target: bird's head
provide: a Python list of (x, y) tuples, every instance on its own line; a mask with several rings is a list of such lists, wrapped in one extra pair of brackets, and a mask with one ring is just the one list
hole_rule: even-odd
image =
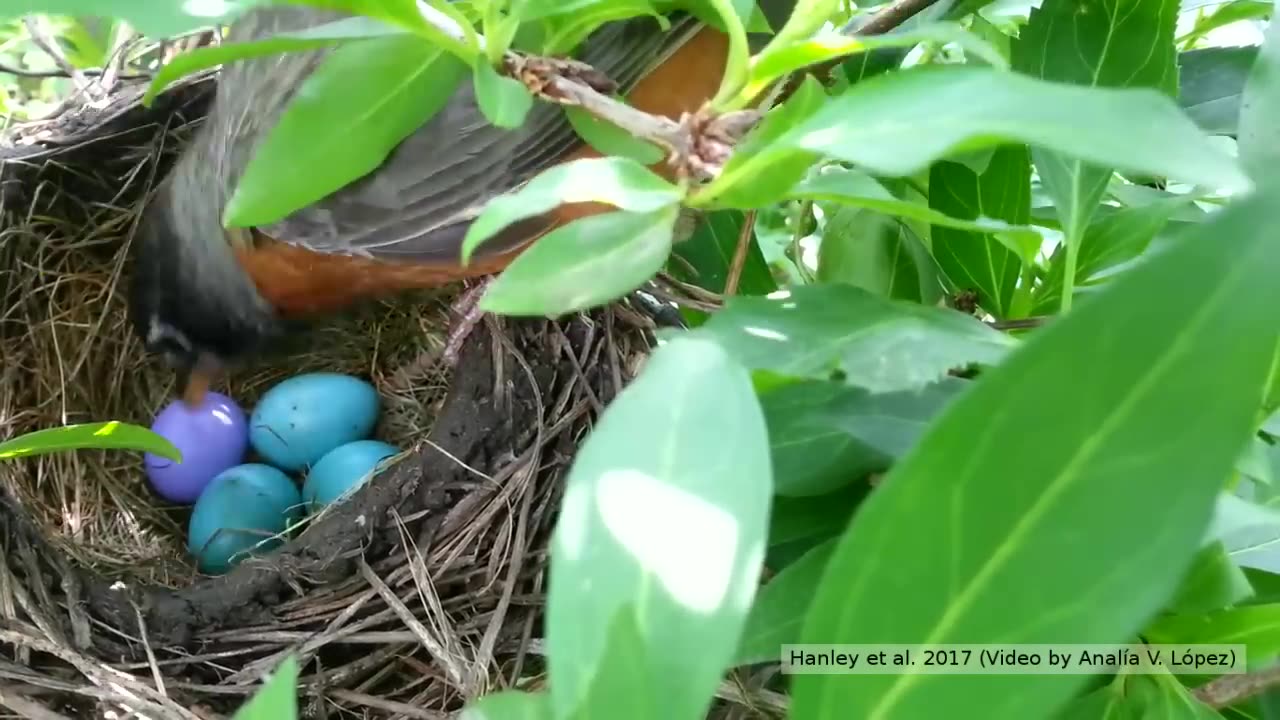
[(165, 181), (142, 212), (133, 242), (128, 312), (134, 329), (149, 352), (161, 357), (177, 374), (179, 391), (188, 405), (199, 405), (217, 374), (259, 350), (283, 330), (279, 319), (238, 263), (221, 224), (219, 203), (213, 198), (201, 195), (193, 185), (184, 185), (180, 173)]

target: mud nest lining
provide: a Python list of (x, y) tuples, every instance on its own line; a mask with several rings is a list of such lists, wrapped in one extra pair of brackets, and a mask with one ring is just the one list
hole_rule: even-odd
[[(471, 335), (453, 372), (439, 361), (453, 289), (377, 304), (317, 328), (287, 353), (232, 377), (221, 389), (249, 409), (262, 391), (287, 376), (314, 370), (348, 372), (373, 381), (385, 404), (377, 436), (412, 451), (345, 502), (328, 509), (279, 551), (215, 579), (196, 575), (184, 549), (186, 509), (167, 506), (148, 488), (137, 453), (82, 451), (0, 463), (0, 644), (0, 705), (70, 717), (103, 717), (123, 710), (154, 719), (228, 716), (289, 651), (297, 653), (304, 669), (301, 702), (310, 717), (442, 717), (469, 698), (539, 671), (537, 619), (544, 589), (545, 549), (559, 495), (558, 481), (592, 418), (630, 380), (651, 345), (654, 322), (627, 302), (567, 321), (487, 322)], [(0, 348), (0, 439), (49, 426), (112, 419), (148, 425), (173, 392), (173, 376), (146, 356), (127, 324), (124, 306), (128, 245), (140, 203), (198, 124), (215, 78), (206, 74), (168, 93), (150, 110), (139, 106), (142, 85), (120, 87), (106, 105), (74, 108), (49, 123), (15, 129), (0, 143)]]

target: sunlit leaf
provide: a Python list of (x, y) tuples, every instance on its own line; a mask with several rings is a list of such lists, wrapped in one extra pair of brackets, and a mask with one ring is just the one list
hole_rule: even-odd
[(501, 75), (485, 61), (478, 61), (472, 74), (478, 105), (487, 120), (496, 127), (511, 129), (520, 127), (528, 113), (533, 107), (534, 99), (527, 87), (518, 80)]
[(88, 449), (140, 451), (157, 455), (181, 463), (181, 454), (178, 448), (165, 438), (146, 428), (131, 424), (112, 421), (106, 422), (72, 425), (35, 431), (0, 442), (0, 460), (66, 451)]
[(539, 239), (510, 265), (487, 290), (479, 305), (486, 311), (507, 315), (536, 316), (553, 316), (584, 310), (616, 299), (636, 289), (660, 271), (670, 253), (679, 206), (669, 206), (649, 212), (619, 211), (583, 217), (557, 229)]
[(486, 240), (511, 224), (546, 213), (562, 204), (587, 203), (591, 202), (607, 204), (632, 213), (648, 213), (660, 210), (679, 202), (682, 196), (682, 190), (633, 160), (617, 157), (579, 159), (558, 165), (539, 174), (517, 191), (496, 197), (488, 203), (481, 214), (470, 226), (464, 239), (462, 250), (465, 259)]
[(394, 148), (444, 106), (468, 71), (461, 61), (409, 34), (352, 42), (335, 49), (304, 82), (275, 125), (252, 156), (223, 215), (227, 227), (244, 227), (268, 224), (325, 197), (379, 167)]
[(643, 644), (644, 654), (636, 659), (646, 676), (661, 680), (661, 685), (644, 686), (659, 694), (648, 699), (668, 717), (702, 717), (732, 655), (753, 598), (765, 546), (771, 487), (766, 426), (747, 373), (713, 343), (681, 336), (658, 348), (639, 377), (609, 405), (579, 451), (570, 471), (553, 540), (546, 624), (553, 708), (562, 717), (577, 706), (589, 691), (591, 672), (606, 651), (606, 636), (619, 612), (631, 613)]
[(458, 716), (458, 720), (551, 720), (552, 716), (550, 709), (549, 696), (544, 693), (530, 693), (513, 690), (507, 690), (488, 694), (464, 708)]
[(299, 666), (296, 657), (291, 654), (277, 667), (264, 684), (233, 716), (231, 720), (281, 720), (298, 717), (298, 706), (297, 701)]
[(1272, 173), (1280, 160), (1280, 79), (1280, 24), (1273, 22), (1268, 25), (1264, 40), (1242, 91), (1237, 141), (1240, 155), (1245, 166), (1255, 178)]

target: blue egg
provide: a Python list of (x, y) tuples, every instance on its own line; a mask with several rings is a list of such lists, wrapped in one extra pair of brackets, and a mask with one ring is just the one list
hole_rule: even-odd
[(313, 466), (303, 485), (302, 498), (312, 510), (316, 511), (333, 502), (363, 482), (381, 461), (400, 452), (396, 447), (379, 441), (365, 440), (348, 443), (334, 449), (328, 453)]
[(313, 373), (294, 377), (277, 384), (263, 396), (251, 414), (249, 436), (251, 446), (267, 462), (283, 470), (296, 472), (314, 464), (329, 451), (341, 445), (370, 437), (376, 424), (380, 408), (379, 398), (373, 385), (354, 377), (333, 373)]
[(280, 545), (284, 540), (270, 537), (280, 534), (301, 517), (302, 499), (294, 481), (278, 469), (266, 465), (250, 463), (236, 466), (221, 473), (212, 480), (197, 500), (190, 518), (188, 532), (188, 551), (196, 558), (200, 571), (211, 574), (222, 574), (249, 555), (246, 551), (253, 549), (253, 554), (262, 554)]

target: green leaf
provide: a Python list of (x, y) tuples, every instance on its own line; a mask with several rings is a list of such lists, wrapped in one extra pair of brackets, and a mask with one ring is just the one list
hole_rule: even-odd
[(679, 211), (679, 206), (669, 206), (650, 212), (619, 211), (588, 216), (573, 221), (543, 236), (506, 268), (486, 292), (479, 305), (486, 311), (506, 315), (554, 316), (585, 310), (614, 300), (634, 290), (653, 277), (663, 266), (670, 254), (674, 227)]
[(976, 67), (936, 66), (915, 68), (862, 81), (774, 140), (763, 151), (726, 165), (719, 177), (696, 196), (701, 203), (753, 183), (772, 184), (779, 167), (798, 161), (797, 149), (857, 164), (874, 175), (911, 176), (949, 154), (1015, 142), (1046, 147), (1085, 161), (1233, 190), (1248, 189), (1250, 182), (1231, 157), (1220, 150), (1167, 98), (1151, 90), (1091, 88), (1041, 81), (1014, 73)]
[(6, 0), (0, 11), (0, 20), (33, 14), (107, 16), (124, 20), (151, 38), (170, 37), (226, 22), (259, 3), (252, 0), (220, 0), (216, 2), (157, 2), (153, 0), (112, 0), (109, 6), (104, 7), (102, 0)]
[(1193, 44), (1215, 30), (1240, 21), (1265, 18), (1272, 12), (1272, 2), (1260, 0), (1234, 0), (1220, 5), (1211, 13), (1197, 20), (1193, 29), (1176, 41), (1180, 44), (1189, 45)]
[[(864, 500), (871, 487), (869, 483), (857, 483), (828, 494), (796, 498), (780, 496), (774, 498), (770, 519), (769, 542), (771, 547), (801, 542), (816, 542), (833, 537), (843, 531), (857, 506)], [(773, 439), (773, 428), (770, 424), (771, 443)]]
[(653, 165), (663, 160), (665, 153), (660, 147), (635, 137), (628, 132), (577, 107), (565, 106), (564, 111), (570, 123), (581, 137), (594, 149), (604, 156), (619, 156), (633, 160), (647, 166)]
[(1120, 690), (1118, 682), (1112, 682), (1105, 686), (1073, 700), (1058, 714), (1054, 716), (1055, 720), (1142, 720), (1141, 716)]
[[(480, 51), (480, 42), (473, 25), (451, 0), (346, 0), (287, 0), (289, 4), (304, 5), (338, 11), (380, 20), (405, 29), (429, 41), (429, 46), (448, 53), (468, 66), (472, 65)], [(457, 26), (447, 31), (439, 26), (450, 21)], [(427, 15), (438, 16), (433, 20), (427, 20)]]
[[(1214, 500), (1253, 427), (1260, 389), (1279, 330), (1272, 308), (1280, 301), (1280, 286), (1270, 281), (1280, 269), (1280, 194), (1275, 189), (1229, 206), (1185, 238), (1035, 334), (947, 409), (861, 506), (834, 554), (801, 637), (806, 643), (1110, 643), (1127, 641), (1170, 597), (1202, 539)], [(943, 707), (953, 716), (1002, 720), (1048, 716), (1080, 688), (1088, 676), (1042, 675), (924, 675), (907, 672), (900, 675), (800, 675), (795, 678), (791, 711), (797, 717), (925, 718)], [(1031, 428), (1044, 430), (1035, 443), (1013, 442)]]
[(605, 0), (605, 2), (594, 2), (577, 12), (565, 14), (558, 14), (547, 20), (548, 36), (542, 44), (543, 53), (549, 55), (569, 55), (576, 49), (595, 31), (609, 22), (618, 22), (646, 15), (652, 15), (662, 23), (667, 22), (661, 15), (653, 15), (655, 11), (648, 0)]
[(866, 474), (885, 470), (913, 446), (935, 416), (969, 385), (966, 381), (946, 377), (943, 381), (906, 391), (874, 394), (864, 390), (821, 381), (806, 381), (790, 384), (762, 394), (761, 401), (769, 427), (771, 452), (774, 462), (775, 492), (785, 496), (808, 496), (821, 494), (863, 478)]
[(507, 690), (488, 694), (464, 708), (458, 716), (458, 720), (552, 720), (549, 697), (546, 693), (529, 693), (516, 690)]
[[(1025, 226), (1030, 220), (1030, 160), (1026, 147), (1018, 145), (1001, 147), (992, 157), (987, 169), (979, 174), (959, 163), (943, 162), (932, 167), (929, 182), (931, 207), (940, 214), (976, 218), (990, 217), (1008, 226)], [(1022, 259), (988, 231), (935, 224), (931, 232), (933, 253), (941, 269), (956, 288), (976, 291), (982, 308), (998, 319), (1009, 318), (1015, 289), (1021, 272)], [(1029, 239), (1028, 246), (1038, 249), (1043, 239), (1035, 231), (1022, 231)]]
[(1200, 550), (1183, 580), (1177, 593), (1166, 609), (1176, 613), (1199, 613), (1215, 610), (1242, 602), (1253, 594), (1253, 589), (1243, 571), (1231, 559), (1224, 545), (1220, 542), (1215, 542)]
[(509, 129), (521, 127), (534, 102), (534, 98), (525, 85), (519, 81), (499, 74), (488, 62), (486, 58), (479, 58), (476, 63), (473, 74), (477, 103), (487, 120), (494, 126)]
[(695, 332), (714, 339), (748, 368), (768, 370), (785, 375), (826, 379), (839, 370), (847, 384), (878, 393), (915, 389), (940, 379), (948, 370), (972, 363), (995, 364), (1018, 342), (972, 318), (952, 310), (887, 300), (850, 285), (801, 286), (766, 298), (730, 297), (725, 308)]
[(771, 486), (766, 427), (748, 375), (714, 344), (690, 337), (679, 337), (657, 348), (639, 377), (610, 404), (578, 453), (568, 478), (552, 546), (547, 625), (552, 704), (559, 717), (576, 707), (588, 690), (589, 672), (605, 652), (603, 637), (619, 612), (632, 613), (645, 646), (639, 661), (650, 677), (662, 680), (651, 700), (668, 718), (704, 717), (722, 672), (732, 656), (755, 591), (766, 541)]
[(1222, 541), (1233, 561), (1242, 567), (1253, 568), (1280, 573), (1280, 513), (1274, 509), (1234, 495), (1224, 493), (1218, 499), (1215, 509), (1214, 521), (1207, 534), (1210, 539)]
[(1270, 22), (1263, 43), (1242, 91), (1238, 131), (1238, 152), (1246, 168), (1256, 180), (1273, 172), (1280, 159), (1280, 112), (1280, 24)]
[(784, 496), (815, 496), (858, 482), (871, 473), (886, 470), (892, 461), (863, 444), (843, 430), (815, 420), (821, 411), (837, 397), (848, 390), (841, 385), (824, 381), (805, 381), (777, 388), (761, 395), (760, 400), (768, 425), (771, 458), (776, 492)]
[(283, 33), (261, 40), (198, 48), (179, 54), (163, 66), (154, 77), (143, 98), (143, 104), (149, 106), (164, 89), (181, 78), (199, 71), (238, 60), (272, 55), (292, 51), (299, 51), (335, 45), (347, 40), (402, 35), (405, 30), (369, 18), (353, 16), (296, 32)]
[(290, 654), (276, 669), (253, 697), (234, 714), (232, 720), (286, 720), (298, 717), (297, 694), (299, 667), (296, 657)]
[[(811, 75), (807, 75), (788, 101), (768, 111), (760, 122), (737, 146), (718, 177), (694, 193), (691, 204), (698, 207), (712, 206), (744, 209), (755, 209), (777, 201), (807, 174), (812, 164), (812, 158), (806, 153), (777, 153), (774, 146), (778, 139), (788, 133), (792, 127), (816, 113), (828, 99), (821, 84)], [(756, 164), (772, 158), (767, 174), (757, 172)], [(751, 181), (739, 180), (740, 175)]]
[(393, 149), (443, 107), (467, 72), (467, 65), (414, 36), (406, 35), (355, 41), (335, 49), (303, 84), (249, 162), (223, 215), (227, 227), (246, 227), (268, 224), (319, 200), (378, 168)]
[(1221, 720), (1222, 716), (1197, 700), (1171, 675), (1167, 672), (1129, 676), (1126, 689), (1128, 696), (1126, 704), (1132, 708), (1136, 718), (1158, 718), (1162, 720)]
[(1179, 57), (1180, 83), (1179, 104), (1194, 121), (1207, 133), (1234, 136), (1237, 131), (1241, 98), (1246, 80), (1258, 54), (1258, 47), (1215, 47), (1181, 53)]
[[(1173, 97), (1177, 95), (1176, 51), (1173, 42), (1178, 0), (1133, 0), (1111, 3), (1107, 0), (1047, 0), (1033, 12), (1012, 48), (1013, 65), (1019, 71), (1044, 80), (1073, 84), (1087, 88), (1151, 88)], [(1032, 156), (1045, 188), (1054, 199), (1063, 228), (1066, 251), (1062, 309), (1068, 309), (1073, 299), (1078, 249), (1086, 227), (1106, 191), (1114, 167), (1123, 163), (1123, 153), (1114, 159), (1089, 157), (1060, 147), (1034, 147)], [(1144, 120), (1129, 118), (1133, 130), (1149, 131)], [(1181, 178), (1193, 183), (1201, 178)], [(1112, 38), (1124, 37), (1122, 44)], [(1195, 142), (1206, 143), (1201, 136)]]
[[(1039, 243), (1040, 235), (1025, 224), (1029, 219), (1029, 212), (1023, 213), (1024, 217), (1019, 224), (1012, 224), (995, 216), (989, 217), (984, 214), (988, 207), (971, 207), (971, 203), (952, 203), (952, 209), (958, 209), (971, 218), (966, 219), (942, 212), (923, 204), (898, 198), (873, 177), (861, 171), (830, 167), (803, 180), (787, 193), (786, 198), (822, 200), (871, 209), (886, 214), (922, 221), (938, 226), (979, 233), (999, 232), (1032, 238)], [(1029, 172), (1026, 179), (1029, 184)]]
[[(1086, 283), (1097, 275), (1135, 259), (1145, 252), (1158, 233), (1166, 227), (1171, 216), (1192, 204), (1191, 197), (1176, 197), (1140, 206), (1116, 209), (1093, 218), (1080, 241), (1075, 280), (1077, 286)], [(1065, 250), (1060, 245), (1051, 257), (1047, 274), (1036, 294), (1037, 312), (1052, 313), (1059, 305), (1064, 285), (1063, 280), (1066, 269)]]
[(608, 626), (603, 652), (595, 665), (586, 695), (569, 717), (573, 720), (592, 720), (603, 717), (621, 720), (648, 720), (659, 715), (662, 686), (648, 661), (647, 642), (639, 625), (639, 619), (635, 607), (625, 604), (616, 610)]
[(591, 202), (607, 204), (632, 213), (651, 213), (680, 203), (682, 190), (633, 160), (617, 157), (579, 159), (558, 165), (539, 174), (517, 191), (496, 197), (487, 204), (481, 214), (469, 227), (462, 246), (462, 255), (465, 261), (486, 240), (514, 223), (543, 214), (563, 204), (587, 203)]
[(1149, 642), (1172, 644), (1246, 644), (1250, 663), (1272, 661), (1280, 654), (1280, 604), (1250, 605), (1207, 612), (1202, 614), (1170, 615), (1157, 618), (1142, 632)]
[(169, 440), (144, 427), (116, 421), (105, 422), (73, 425), (34, 431), (0, 443), (0, 460), (74, 450), (88, 449), (141, 451), (154, 454), (181, 463), (181, 452)]
[(799, 643), (803, 620), (836, 545), (834, 539), (815, 547), (770, 580), (759, 592), (749, 614), (737, 651), (732, 662), (734, 666), (778, 661), (781, 656), (781, 645)]
[[(666, 269), (675, 277), (716, 293), (724, 291), (745, 218), (742, 212), (734, 210), (712, 211), (698, 226), (690, 238), (674, 247)], [(749, 295), (766, 295), (776, 290), (777, 285), (764, 259), (754, 235), (749, 241), (746, 258), (739, 281), (738, 294)]]
[[(927, 248), (913, 229), (903, 222), (887, 215), (853, 206), (837, 206), (823, 210), (828, 213), (819, 246), (817, 278), (822, 282), (846, 283), (887, 298), (933, 305), (941, 295), (941, 287), (936, 265)], [(914, 203), (901, 201), (905, 205), (920, 207)]]
[(970, 54), (1002, 69), (1007, 69), (1008, 63), (998, 50), (955, 23), (936, 23), (909, 30), (901, 30), (880, 35), (852, 36), (832, 28), (806, 39), (793, 38), (764, 50), (754, 59), (747, 84), (742, 93), (745, 99), (754, 98), (779, 79), (803, 68), (858, 53), (864, 53), (885, 48), (914, 47), (922, 43), (956, 44)]

